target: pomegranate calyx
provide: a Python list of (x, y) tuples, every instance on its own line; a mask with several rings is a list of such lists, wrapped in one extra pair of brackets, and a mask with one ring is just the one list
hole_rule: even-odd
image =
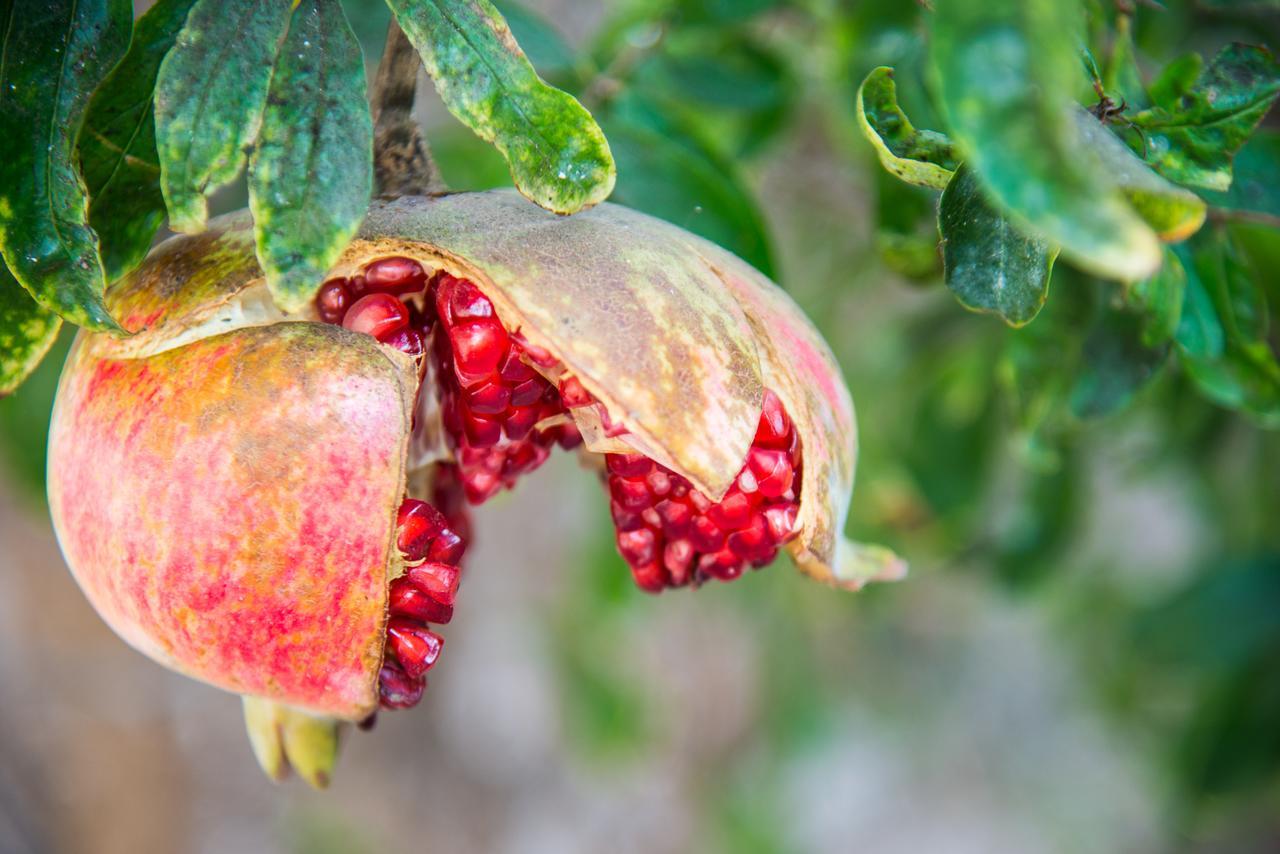
[(246, 728), (252, 749), (259, 764), (268, 777), (277, 783), (287, 778), (291, 770), (315, 789), (328, 787), (337, 758), (340, 722), (334, 718), (313, 715), (264, 698), (244, 695), (242, 699)]

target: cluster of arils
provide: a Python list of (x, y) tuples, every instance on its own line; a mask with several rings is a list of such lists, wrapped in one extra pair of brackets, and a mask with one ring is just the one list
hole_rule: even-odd
[(713, 503), (684, 478), (641, 454), (607, 455), (612, 515), (617, 532), (617, 545), (640, 587), (654, 592), (712, 578), (728, 581), (739, 576), (747, 563), (758, 568), (773, 561), (780, 546), (795, 535), (801, 463), (798, 437), (780, 401), (772, 391), (766, 391), (760, 424), (743, 468), (721, 501)]
[[(438, 657), (441, 641), (427, 626), (450, 618), (468, 521), (460, 497), (478, 505), (546, 461), (554, 445), (572, 449), (583, 441), (568, 411), (594, 406), (604, 435), (614, 439), (628, 432), (552, 355), (503, 327), (492, 303), (474, 283), (441, 271), (430, 277), (415, 260), (392, 256), (371, 262), (358, 275), (326, 281), (316, 297), (321, 319), (366, 334), (419, 360), (422, 376), (434, 376), (443, 425), (455, 462), (438, 466), (432, 504), (407, 498), (400, 512), (399, 545), (409, 570), (392, 582), (387, 658), (381, 673), (383, 707), (409, 707), (421, 699), (425, 674)], [(740, 473), (723, 499), (714, 503), (684, 478), (641, 454), (607, 454), (607, 475), (618, 546), (640, 587), (649, 591), (738, 577), (747, 565), (758, 567), (771, 563), (781, 545), (795, 536), (802, 461), (798, 437), (778, 397), (768, 390), (755, 439)], [(423, 364), (430, 355), (433, 371)]]

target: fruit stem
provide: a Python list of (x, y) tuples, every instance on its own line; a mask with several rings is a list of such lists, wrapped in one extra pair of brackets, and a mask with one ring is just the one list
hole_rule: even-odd
[(392, 199), (407, 195), (427, 195), (444, 193), (446, 188), (422, 132), (412, 117), (418, 74), (421, 64), (418, 54), (393, 17), (389, 25), (386, 44), (370, 96), (374, 125), (374, 162), (377, 195), (381, 198)]

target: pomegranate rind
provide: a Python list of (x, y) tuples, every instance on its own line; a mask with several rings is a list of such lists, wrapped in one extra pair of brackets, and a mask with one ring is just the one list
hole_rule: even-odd
[(219, 687), (346, 719), (360, 719), (376, 709), (396, 508), (402, 496), (415, 376), (412, 365), (366, 337), (330, 325), (294, 323), (239, 329), (141, 358), (115, 359), (101, 353), (114, 345), (108, 336), (81, 334), (64, 369), (51, 425), (48, 484), (52, 519), (67, 562), (88, 599), (111, 627), (135, 648), (174, 669)]
[(754, 437), (763, 397), (762, 367), (752, 323), (698, 251), (692, 235), (662, 221), (616, 205), (604, 204), (567, 218), (550, 214), (510, 190), (431, 198), (409, 197), (374, 204), (335, 272), (345, 276), (373, 256), (402, 254), (433, 262), (474, 281), (489, 298), (504, 326), (554, 354), (630, 434), (629, 441), (643, 453), (682, 473), (698, 488), (718, 501), (733, 483)]

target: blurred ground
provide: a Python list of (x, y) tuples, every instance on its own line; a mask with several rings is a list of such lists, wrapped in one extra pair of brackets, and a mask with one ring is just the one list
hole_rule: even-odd
[[(611, 748), (584, 746), (555, 648), (571, 603), (584, 558), (577, 544), (602, 522), (591, 481), (563, 457), (516, 493), (479, 511), (479, 539), (442, 661), (422, 706), (410, 713), (383, 715), (372, 734), (350, 733), (333, 789), (316, 794), (296, 783), (275, 788), (261, 776), (245, 743), (238, 700), (161, 670), (114, 638), (85, 604), (63, 567), (44, 515), (7, 491), (0, 496), (0, 673), (5, 686), (0, 728), (3, 763), (0, 850), (83, 852), (367, 851), (390, 850), (544, 852), (741, 850), (736, 835), (770, 834), (785, 850), (831, 852), (1164, 850), (1151, 790), (1136, 746), (1116, 736), (1080, 698), (1072, 665), (1057, 654), (1046, 618), (960, 577), (921, 570), (910, 582), (859, 600), (834, 601), (780, 565), (730, 586), (628, 601), (578, 643), (610, 643), (589, 653), (625, 679), (641, 708), (617, 713), (643, 718), (642, 732)], [(791, 618), (810, 621), (812, 661), (777, 661), (770, 645), (795, 631), (754, 617), (749, 593), (792, 600)], [(787, 722), (765, 721), (791, 683), (807, 682), (830, 703)]]

